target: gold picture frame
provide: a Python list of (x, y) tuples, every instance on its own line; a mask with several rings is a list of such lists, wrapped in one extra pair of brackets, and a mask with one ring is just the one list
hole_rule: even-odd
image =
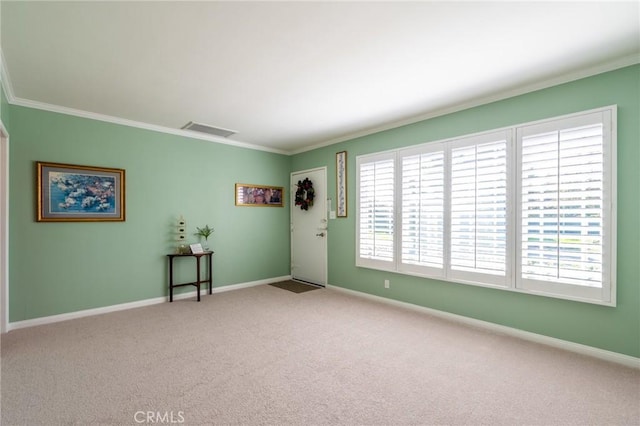
[(261, 185), (235, 183), (235, 206), (256, 207), (284, 207), (284, 187)]
[(125, 170), (121, 169), (58, 163), (42, 162), (36, 162), (37, 211), (36, 222), (86, 222), (109, 221), (125, 221)]

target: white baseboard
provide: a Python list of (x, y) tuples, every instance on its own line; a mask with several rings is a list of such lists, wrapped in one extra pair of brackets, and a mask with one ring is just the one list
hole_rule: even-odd
[[(277, 277), (245, 283), (243, 283), (214, 288), (213, 289), (213, 293), (223, 292), (256, 286), (266, 284), (268, 284), (291, 280), (291, 275), (287, 275), (285, 276)], [(196, 292), (193, 292), (194, 297)]]
[(369, 294), (332, 285), (326, 285), (327, 288), (364, 298), (432, 315), (438, 317), (472, 326), (481, 328), (533, 342), (565, 350), (634, 368), (640, 370), (640, 358), (572, 342), (538, 334), (489, 322), (475, 319), (434, 309)]
[[(73, 319), (136, 308), (168, 302), (168, 296), (163, 296), (154, 298), (120, 304), (97, 308), (84, 310), (14, 322), (10, 322), (7, 327), (7, 331), (59, 322)], [(246, 288), (266, 284), (289, 280), (292, 276), (288, 275), (287, 276), (277, 277), (261, 280), (212, 288), (212, 293), (218, 293)], [(174, 300), (179, 300), (197, 296), (197, 291), (192, 291), (174, 295)], [(201, 288), (201, 296), (207, 295), (208, 289)]]

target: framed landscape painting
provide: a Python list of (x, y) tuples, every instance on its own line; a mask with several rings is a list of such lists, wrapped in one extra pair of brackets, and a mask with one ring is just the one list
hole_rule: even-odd
[(125, 221), (125, 170), (121, 169), (42, 162), (36, 162), (37, 174), (37, 222)]
[(235, 183), (235, 206), (242, 206), (267, 207), (283, 207), (284, 193), (284, 188), (282, 187)]

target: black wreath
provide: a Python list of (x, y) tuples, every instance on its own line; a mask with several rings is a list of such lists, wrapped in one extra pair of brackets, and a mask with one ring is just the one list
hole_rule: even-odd
[(299, 205), (302, 210), (307, 210), (313, 205), (313, 201), (315, 196), (315, 191), (312, 182), (307, 178), (305, 178), (304, 181), (298, 181), (296, 194), (295, 201), (295, 205)]

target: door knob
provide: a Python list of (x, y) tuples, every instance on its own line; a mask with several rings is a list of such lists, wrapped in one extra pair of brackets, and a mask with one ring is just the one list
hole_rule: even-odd
[(323, 237), (325, 236), (325, 233), (323, 232), (316, 234), (316, 236)]

